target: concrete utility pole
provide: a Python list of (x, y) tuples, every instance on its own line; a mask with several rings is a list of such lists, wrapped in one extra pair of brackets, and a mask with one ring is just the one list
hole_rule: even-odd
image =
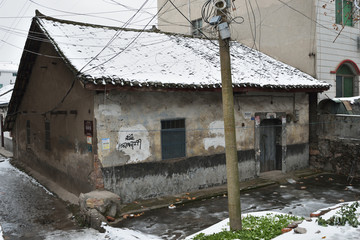
[[(229, 46), (230, 38), (223, 39), (219, 31), (220, 62), (221, 66), (222, 90), (223, 112), (224, 119), (225, 139), (226, 167), (227, 171), (228, 206), (230, 223), (230, 229), (235, 231), (242, 229), (241, 214), (240, 192), (239, 179), (238, 162), (236, 142), (235, 122), (233, 93), (231, 73), (230, 50)], [(227, 23), (227, 18), (225, 14), (227, 10), (225, 7), (223, 10), (218, 10), (217, 15), (222, 17), (221, 23)]]

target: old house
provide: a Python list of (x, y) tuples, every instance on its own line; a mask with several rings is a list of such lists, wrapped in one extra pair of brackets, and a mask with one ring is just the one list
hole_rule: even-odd
[(176, 8), (166, 0), (158, 0), (158, 9), (161, 10), (158, 16), (158, 28), (163, 31), (197, 35), (203, 37), (200, 31), (209, 36), (216, 36), (216, 31), (212, 31), (213, 27), (206, 23), (214, 14), (213, 2), (225, 2), (229, 17), (232, 38), (250, 47), (260, 50), (266, 54), (305, 72), (319, 80), (328, 82), (332, 87), (324, 94), (319, 94), (319, 100), (327, 98), (359, 96), (360, 33), (359, 21), (359, 11), (356, 6), (359, 1), (345, 0), (258, 0), (254, 2), (246, 0), (209, 0), (199, 1), (177, 0), (175, 4)]
[[(221, 95), (220, 66), (217, 41), (199, 39), (186, 36), (156, 32), (124, 29), (59, 20), (38, 14), (33, 19), (21, 61), (13, 95), (10, 104), (5, 126), (13, 134), (15, 159), (46, 175), (74, 193), (85, 192), (101, 186), (120, 195), (123, 202), (204, 188), (226, 183), (223, 121)], [(289, 171), (309, 166), (309, 117), (311, 96), (328, 89), (330, 84), (321, 82), (298, 70), (233, 41), (231, 45), (232, 66), (238, 157), (241, 180), (255, 178), (262, 172), (274, 170)]]

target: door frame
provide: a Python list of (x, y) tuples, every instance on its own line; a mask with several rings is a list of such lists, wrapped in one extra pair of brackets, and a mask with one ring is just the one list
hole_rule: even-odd
[(281, 134), (280, 138), (281, 152), (281, 170), (284, 174), (286, 171), (286, 117), (286, 113), (284, 112), (256, 112), (255, 115), (255, 122), (254, 120), (255, 128), (255, 144), (254, 148), (255, 152), (255, 165), (256, 175), (259, 176), (260, 174), (260, 164), (261, 148), (260, 144), (261, 142), (260, 125), (262, 120), (269, 119), (277, 119), (281, 121)]
[(271, 118), (269, 119), (265, 119), (261, 120), (260, 125), (260, 172), (265, 172), (277, 170), (281, 170), (281, 154), (282, 156), (281, 147), (281, 134), (282, 126), (281, 121), (277, 118)]

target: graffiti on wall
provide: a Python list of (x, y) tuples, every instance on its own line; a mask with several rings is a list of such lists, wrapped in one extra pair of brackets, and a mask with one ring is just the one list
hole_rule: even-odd
[(131, 158), (126, 163), (133, 163), (140, 162), (145, 160), (151, 156), (150, 149), (149, 134), (146, 128), (142, 125), (138, 124), (139, 125), (124, 126), (119, 129), (118, 138), (118, 143), (116, 146), (116, 150), (123, 152), (123, 153)]
[(127, 134), (125, 138), (125, 142), (119, 144), (119, 148), (122, 149), (130, 148), (134, 149), (134, 147), (139, 147), (140, 150), (141, 148), (141, 144), (142, 140), (140, 139), (136, 139), (135, 141), (135, 138), (133, 134)]

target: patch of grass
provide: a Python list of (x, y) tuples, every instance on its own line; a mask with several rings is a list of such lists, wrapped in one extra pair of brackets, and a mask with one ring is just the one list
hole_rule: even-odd
[(295, 216), (278, 214), (268, 214), (264, 216), (256, 216), (248, 215), (242, 219), (242, 225), (243, 229), (239, 231), (224, 231), (210, 235), (200, 234), (194, 237), (194, 240), (228, 240), (232, 239), (247, 240), (257, 240), (261, 239), (265, 240), (269, 240), (281, 234), (281, 229), (285, 227), (290, 223), (297, 220), (300, 220), (301, 218)]
[(335, 213), (338, 215), (335, 215), (326, 220), (321, 217), (317, 218), (318, 225), (325, 226), (325, 227), (329, 225), (332, 226), (343, 226), (347, 223), (351, 226), (355, 228), (357, 228), (360, 224), (359, 220), (358, 219), (359, 217), (357, 213), (356, 215), (357, 208), (359, 208), (360, 207), (360, 203), (358, 202), (354, 202), (353, 204), (349, 205), (345, 205), (341, 206), (340, 210)]

